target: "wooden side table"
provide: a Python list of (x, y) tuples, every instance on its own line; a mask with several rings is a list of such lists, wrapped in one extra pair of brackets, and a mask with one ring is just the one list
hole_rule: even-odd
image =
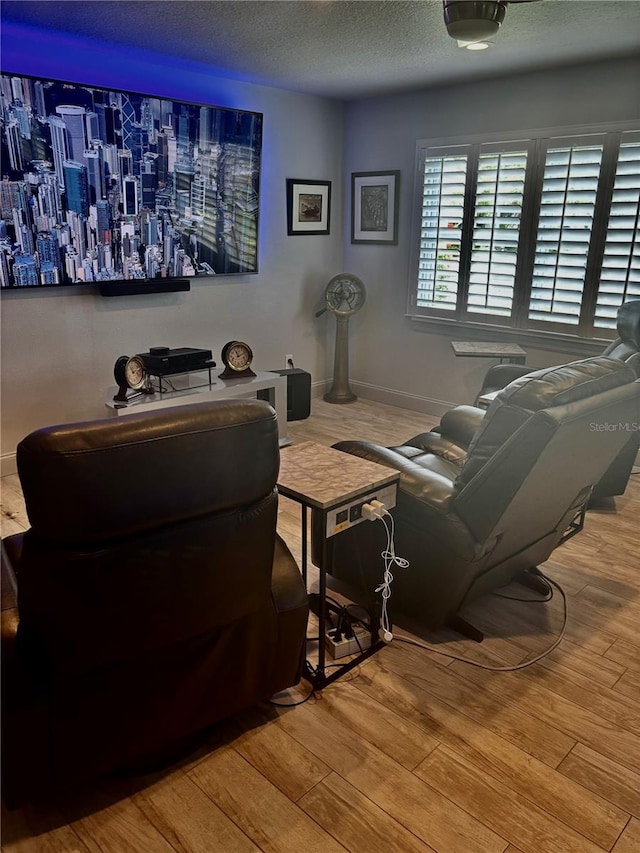
[(340, 667), (330, 675), (326, 674), (325, 659), (326, 616), (324, 604), (326, 599), (326, 542), (333, 536), (360, 523), (371, 523), (362, 518), (362, 504), (379, 499), (388, 509), (395, 506), (399, 472), (376, 463), (327, 447), (307, 441), (281, 449), (278, 490), (281, 494), (301, 504), (302, 560), (302, 574), (306, 584), (308, 559), (307, 554), (308, 522), (306, 511), (310, 508), (319, 511), (324, 532), (321, 566), (319, 570), (319, 591), (320, 605), (318, 617), (319, 627), (318, 660), (316, 668), (307, 660), (305, 666), (305, 678), (319, 690), (341, 676), (384, 645), (378, 638), (378, 625), (371, 625), (371, 646)]

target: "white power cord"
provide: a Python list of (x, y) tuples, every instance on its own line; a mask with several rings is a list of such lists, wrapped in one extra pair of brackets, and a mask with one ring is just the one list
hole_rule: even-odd
[(543, 652), (531, 659), (516, 665), (506, 666), (491, 666), (460, 655), (442, 651), (431, 645), (403, 635), (395, 635), (394, 639), (441, 655), (474, 666), (478, 668), (495, 672), (512, 672), (526, 668), (538, 662), (549, 655), (560, 643), (564, 637), (566, 630), (568, 614), (568, 606), (566, 594), (560, 585), (545, 575), (538, 568), (538, 574), (550, 585), (558, 589), (563, 599), (563, 623), (559, 635), (551, 645)]
[[(395, 565), (405, 569), (409, 567), (409, 561), (395, 554), (395, 544), (394, 540), (395, 526), (394, 518), (382, 502), (374, 500), (363, 506), (362, 511), (364, 517), (370, 520), (380, 520), (384, 525), (387, 536), (387, 547), (381, 553), (384, 563), (383, 581), (375, 588), (375, 593), (381, 593), (382, 600), (381, 615), (381, 622), (378, 634), (380, 639), (385, 643), (389, 643), (394, 639), (388, 614), (388, 600), (391, 595), (391, 585), (393, 581), (393, 575), (390, 568)], [(387, 518), (391, 519), (389, 524)]]

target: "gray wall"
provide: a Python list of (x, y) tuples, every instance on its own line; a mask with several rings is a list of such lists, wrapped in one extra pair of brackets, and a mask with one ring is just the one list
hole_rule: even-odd
[[(351, 373), (353, 390), (362, 395), (438, 415), (455, 403), (471, 402), (491, 361), (486, 359), (454, 358), (449, 341), (469, 337), (461, 330), (440, 334), (405, 316), (410, 256), (410, 236), (416, 141), (420, 139), (619, 121), (640, 118), (640, 59), (629, 60), (512, 76), (504, 79), (438, 88), (394, 97), (361, 100), (347, 105), (345, 120), (345, 199), (349, 199), (350, 172), (401, 169), (398, 246), (350, 245), (350, 218), (346, 214), (344, 268), (363, 278), (368, 294), (366, 306), (351, 321)], [(528, 364), (542, 367), (583, 356), (533, 347), (527, 342)]]
[[(310, 371), (314, 381), (323, 382), (331, 373), (333, 330), (314, 317), (329, 278), (342, 270), (342, 224), (343, 105), (339, 102), (214, 77), (203, 68), (189, 65), (173, 70), (151, 57), (118, 57), (117, 80), (129, 76), (139, 91), (164, 94), (167, 85), (174, 97), (264, 112), (263, 158), (261, 182), (260, 271), (257, 275), (194, 279), (189, 293), (104, 298), (92, 293), (63, 291), (3, 293), (1, 306), (2, 450), (4, 474), (12, 469), (16, 443), (30, 431), (41, 426), (105, 416), (106, 389), (113, 385), (113, 364), (119, 355), (144, 351), (155, 345), (204, 347), (212, 349), (219, 364), (220, 348), (230, 339), (246, 340), (253, 348), (256, 369), (283, 368), (285, 353), (294, 353), (296, 365)], [(95, 48), (65, 37), (64, 46), (71, 58), (61, 69), (59, 51), (54, 60), (36, 48), (24, 57), (3, 55), (3, 67), (13, 71), (113, 86), (115, 70)], [(333, 182), (331, 235), (287, 236), (285, 178), (327, 179)]]
[[(633, 119), (640, 114), (640, 62), (630, 60), (428, 90), (399, 96), (362, 100), (346, 104), (212, 76), (210, 69), (185, 63), (176, 70), (154, 55), (118, 56), (118, 76), (130, 76), (139, 90), (264, 112), (264, 136), (260, 236), (260, 274), (193, 281), (191, 293), (105, 299), (90, 293), (4, 293), (2, 299), (2, 418), (1, 423), (3, 472), (11, 470), (16, 443), (33, 428), (56, 423), (101, 417), (115, 359), (156, 345), (208, 347), (218, 358), (222, 345), (232, 337), (247, 340), (253, 347), (258, 370), (282, 366), (285, 353), (294, 353), (297, 365), (310, 370), (317, 389), (331, 378), (335, 321), (329, 314), (315, 320), (327, 280), (344, 269), (362, 277), (368, 289), (368, 303), (350, 322), (351, 384), (360, 395), (438, 414), (458, 402), (471, 402), (489, 362), (481, 359), (454, 359), (449, 342), (464, 335), (435, 333), (405, 317), (415, 144), (419, 138)], [(399, 246), (352, 246), (350, 242), (350, 172), (401, 169)], [(4, 47), (3, 66), (15, 72), (88, 81), (97, 85), (113, 85), (113, 57), (101, 54), (102, 48), (64, 36), (64, 49), (51, 58), (47, 33), (41, 47), (31, 38), (29, 56), (20, 55), (20, 39), (13, 39), (13, 55)], [(331, 236), (286, 237), (285, 178), (331, 179), (333, 192)], [(529, 348), (528, 364), (540, 366), (569, 360), (566, 353)]]

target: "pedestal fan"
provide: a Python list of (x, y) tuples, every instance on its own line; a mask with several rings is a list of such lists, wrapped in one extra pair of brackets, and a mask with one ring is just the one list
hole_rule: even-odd
[(315, 314), (319, 316), (329, 309), (336, 317), (336, 330), (333, 383), (331, 388), (324, 396), (324, 400), (333, 403), (349, 403), (357, 400), (357, 396), (350, 390), (348, 377), (349, 371), (348, 333), (349, 317), (360, 309), (365, 302), (366, 294), (363, 282), (355, 275), (348, 273), (342, 273), (333, 277), (328, 283), (325, 290), (325, 307)]

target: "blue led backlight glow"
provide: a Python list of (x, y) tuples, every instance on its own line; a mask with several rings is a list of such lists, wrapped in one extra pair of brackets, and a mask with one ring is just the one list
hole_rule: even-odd
[(236, 106), (237, 95), (235, 79), (216, 67), (103, 41), (35, 27), (4, 20), (0, 32), (2, 71), (63, 80), (70, 80), (107, 88), (134, 90), (183, 100), (200, 101), (232, 107)]

